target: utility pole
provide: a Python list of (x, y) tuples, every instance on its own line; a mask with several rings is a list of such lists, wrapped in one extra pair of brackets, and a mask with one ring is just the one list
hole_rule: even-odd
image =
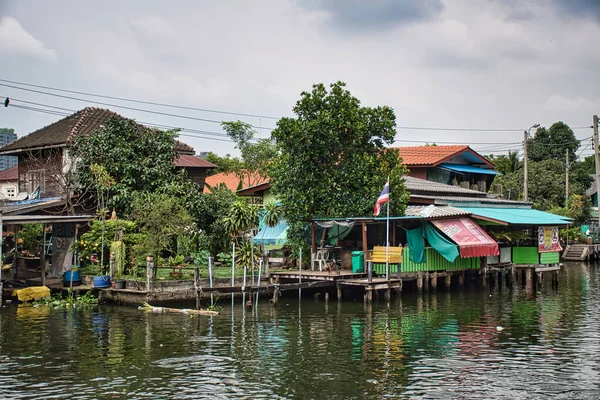
[(569, 159), (569, 149), (566, 149), (566, 171), (565, 190), (565, 207), (568, 207), (569, 191), (569, 172), (570, 168)]
[(524, 140), (523, 145), (524, 151), (523, 155), (524, 183), (523, 197), (523, 201), (528, 201), (528, 151), (527, 140), (528, 132), (526, 129), (524, 132)]
[(596, 197), (597, 201), (596, 206), (598, 206), (598, 192), (600, 188), (599, 186), (600, 164), (599, 150), (598, 145), (599, 147), (598, 134), (598, 116), (594, 114), (593, 119), (593, 131), (594, 145), (595, 163), (595, 167), (596, 177), (595, 175), (596, 189), (597, 190)]

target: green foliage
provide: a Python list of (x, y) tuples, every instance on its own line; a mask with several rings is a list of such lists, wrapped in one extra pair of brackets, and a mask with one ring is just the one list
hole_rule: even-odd
[(217, 255), (217, 261), (223, 264), (231, 264), (232, 257), (231, 253), (228, 253), (222, 252), (218, 254)]
[(111, 244), (110, 251), (114, 258), (115, 267), (114, 272), (114, 278), (120, 279), (124, 275), (125, 269), (125, 262), (126, 258), (125, 245), (123, 241), (116, 241)]
[[(258, 265), (261, 254), (260, 246), (256, 245), (252, 245), (251, 240), (245, 240), (240, 243), (239, 248), (236, 248), (236, 267), (241, 268), (245, 266), (249, 268), (254, 268)], [(251, 256), (254, 255), (254, 258)], [(251, 261), (254, 260), (254, 262)]]
[(387, 106), (363, 107), (358, 99), (353, 97), (341, 81), (331, 85), (329, 90), (322, 84), (315, 84), (311, 92), (303, 92), (294, 108), (295, 118), (281, 118), (272, 134), (280, 153), (269, 169), (273, 193), (280, 199), (288, 222), (288, 238), (296, 248), (309, 246), (305, 240), (306, 222), (318, 217), (347, 217), (372, 215), (373, 206), (389, 175), (390, 181), (390, 208), (392, 215), (403, 215), (408, 199), (408, 194), (404, 186), (402, 177), (407, 173), (397, 150), (385, 148), (393, 142), (396, 134), (395, 125), (396, 118), (393, 109)]
[(18, 234), (18, 238), (22, 239), (22, 245), (20, 245), (21, 249), (26, 252), (33, 254), (39, 254), (42, 248), (43, 238), (43, 224), (39, 224), (24, 224), (21, 230)]
[(517, 152), (508, 151), (508, 155), (493, 156), (495, 155), (486, 156), (496, 166), (496, 170), (504, 175), (514, 173), (522, 168), (522, 162)]
[(559, 235), (561, 238), (565, 238), (569, 241), (572, 242), (576, 241), (578, 242), (582, 242), (584, 238), (584, 236), (582, 232), (580, 227), (575, 227), (571, 228), (565, 229), (560, 229), (559, 231)]
[(495, 240), (504, 242), (508, 244), (514, 245), (518, 245), (522, 242), (530, 239), (531, 237), (530, 233), (526, 231), (522, 230), (507, 230), (503, 229), (501, 230), (492, 230), (488, 232)]
[(82, 294), (75, 295), (73, 291), (70, 288), (65, 298), (59, 293), (54, 294), (50, 297), (44, 298), (33, 302), (33, 306), (47, 305), (53, 308), (78, 307), (85, 308), (94, 306), (98, 304), (98, 299), (89, 291)]
[[(89, 231), (81, 235), (79, 239), (75, 243), (74, 247), (78, 252), (81, 264), (89, 264), (91, 255), (97, 253), (100, 261), (102, 230), (102, 222), (94, 219), (91, 223)], [(139, 241), (139, 235), (135, 235), (136, 227), (136, 223), (128, 220), (117, 219), (105, 221), (105, 237), (113, 239), (115, 236), (116, 232), (122, 231), (124, 236), (125, 256), (126, 263), (130, 263), (133, 257), (132, 247), (136, 245)], [(109, 260), (109, 250), (107, 246), (105, 250), (104, 258), (105, 262)]]
[(280, 221), (283, 217), (283, 208), (280, 203), (266, 203), (263, 208), (263, 214), (264, 222), (267, 226), (272, 227), (276, 226)]
[(171, 267), (181, 266), (185, 265), (184, 260), (184, 256), (182, 255), (179, 255), (175, 256), (171, 256), (166, 260), (166, 264)]
[(548, 211), (555, 214), (566, 216), (574, 219), (576, 223), (580, 224), (585, 222), (589, 220), (591, 216), (591, 202), (588, 196), (584, 196), (576, 194), (572, 194), (569, 198), (568, 203), (566, 207), (553, 207)]
[(194, 216), (197, 222), (199, 229), (203, 231), (198, 237), (198, 248), (209, 250), (213, 254), (222, 251), (230, 245), (231, 238), (227, 233), (220, 219), (226, 215), (237, 196), (228, 189), (220, 189), (213, 192), (202, 195), (198, 201)]
[(230, 173), (231, 172), (235, 173), (245, 168), (244, 163), (237, 157), (232, 157), (229, 153), (222, 157), (212, 152), (210, 152), (206, 155), (205, 160), (217, 166), (214, 170), (209, 170), (209, 175), (212, 175), (224, 172)]
[(564, 163), (566, 160), (566, 150), (569, 154), (569, 160), (576, 160), (576, 153), (580, 144), (571, 128), (563, 122), (559, 121), (551, 125), (549, 129), (542, 127), (537, 129), (534, 136), (528, 139), (528, 153), (530, 161), (559, 160)]
[(119, 215), (125, 215), (130, 211), (132, 202), (137, 192), (146, 191), (154, 191), (164, 184), (172, 181), (175, 173), (173, 161), (177, 155), (175, 148), (175, 142), (176, 133), (172, 131), (165, 131), (143, 128), (133, 120), (117, 118), (111, 118), (105, 126), (89, 135), (76, 135), (72, 147), (72, 153), (77, 162), (76, 168), (79, 182), (84, 188), (94, 188), (98, 186), (92, 170), (92, 165), (101, 166), (108, 175), (114, 179), (114, 184), (111, 189), (112, 195), (108, 203), (109, 208), (115, 208)]
[(194, 229), (193, 224), (193, 219), (176, 197), (162, 193), (143, 193), (134, 200), (133, 207), (133, 217), (139, 228), (141, 233), (146, 234), (146, 245), (147, 253), (151, 253), (155, 255), (156, 260), (163, 251), (172, 251), (175, 238), (177, 235), (190, 229)]
[(256, 227), (258, 224), (258, 219), (257, 208), (249, 203), (246, 199), (240, 198), (232, 203), (226, 215), (221, 218), (221, 222), (227, 234), (231, 236), (237, 243), (240, 237), (249, 230)]
[(208, 266), (208, 261), (211, 254), (208, 250), (201, 250), (193, 255), (193, 261), (194, 265), (204, 267)]

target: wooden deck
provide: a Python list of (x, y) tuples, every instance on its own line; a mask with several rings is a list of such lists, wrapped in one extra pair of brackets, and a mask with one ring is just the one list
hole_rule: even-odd
[(298, 280), (315, 281), (337, 281), (347, 279), (367, 278), (367, 273), (354, 273), (350, 270), (340, 270), (339, 273), (334, 271), (330, 272), (326, 271), (321, 271), (303, 270), (302, 272), (296, 271), (285, 271), (271, 272), (271, 276), (277, 279), (286, 279), (300, 281)]
[(386, 280), (385, 278), (381, 278), (377, 277), (379, 278), (374, 278), (370, 281), (366, 278), (342, 280), (337, 283), (342, 286), (362, 287), (366, 290), (402, 289), (402, 279), (394, 279)]

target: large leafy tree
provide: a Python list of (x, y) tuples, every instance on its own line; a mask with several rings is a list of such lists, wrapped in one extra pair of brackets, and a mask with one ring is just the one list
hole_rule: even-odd
[(505, 175), (508, 174), (513, 173), (522, 168), (522, 162), (519, 156), (518, 152), (509, 151), (507, 155), (494, 156), (494, 154), (486, 157), (492, 162), (493, 162), (496, 167), (496, 171), (497, 171)]
[(576, 153), (580, 145), (580, 141), (576, 138), (572, 129), (565, 123), (560, 121), (551, 125), (549, 129), (542, 127), (537, 129), (534, 136), (528, 139), (528, 159), (531, 161), (541, 161), (549, 159), (558, 160), (565, 162), (566, 158), (566, 152), (568, 152), (570, 161), (576, 160)]
[(307, 222), (316, 217), (347, 217), (372, 215), (373, 206), (389, 175), (390, 181), (390, 210), (393, 215), (402, 215), (409, 197), (403, 183), (403, 176), (406, 172), (397, 150), (385, 148), (392, 143), (396, 134), (394, 110), (387, 106), (365, 107), (345, 87), (344, 83), (338, 82), (330, 85), (329, 91), (324, 84), (315, 84), (311, 92), (303, 92), (294, 108), (295, 118), (281, 118), (272, 134), (280, 153), (269, 169), (273, 193), (280, 199), (289, 225), (288, 237), (295, 246), (305, 246), (302, 234), (306, 232)]
[(108, 121), (105, 126), (89, 135), (76, 136), (71, 150), (73, 156), (77, 161), (77, 173), (78, 181), (82, 187), (95, 187), (95, 180), (91, 165), (101, 166), (107, 174), (113, 178), (114, 182), (111, 187), (111, 195), (108, 206), (115, 209), (121, 215), (129, 212), (135, 195), (140, 192), (154, 192), (178, 179), (173, 160), (178, 156), (175, 149), (176, 139), (176, 132), (149, 129), (141, 126), (132, 120), (115, 117)]
[(242, 161), (237, 157), (232, 157), (229, 153), (222, 157), (212, 152), (210, 152), (206, 155), (205, 160), (214, 164), (218, 167), (216, 169), (210, 170), (208, 174), (212, 175), (224, 172), (229, 173), (236, 173), (243, 169), (244, 165)]

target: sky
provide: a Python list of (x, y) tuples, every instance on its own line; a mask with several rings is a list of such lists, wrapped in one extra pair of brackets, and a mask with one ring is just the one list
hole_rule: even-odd
[[(600, 113), (600, 0), (372, 0), (272, 0), (166, 1), (144, 0), (63, 1), (0, 0), (0, 80), (0, 98), (11, 97), (11, 104), (37, 108), (0, 107), (0, 127), (14, 128), (20, 137), (62, 118), (61, 114), (91, 106), (105, 107), (141, 122), (183, 128), (181, 140), (193, 146), (197, 152), (212, 151), (222, 155), (238, 153), (224, 136), (218, 121), (241, 119), (255, 126), (259, 137), (267, 137), (280, 116), (293, 116), (292, 108), (302, 92), (311, 89), (313, 83), (343, 81), (364, 106), (388, 105), (395, 109), (398, 128), (396, 147), (430, 143), (467, 144), (484, 154), (500, 154), (520, 149), (524, 130), (537, 123), (547, 127), (558, 120), (569, 124), (582, 141), (581, 156), (591, 154), (592, 116)], [(30, 84), (95, 94), (253, 116), (164, 107), (37, 88), (21, 84)], [(83, 99), (75, 100), (17, 89), (8, 85)], [(446, 130), (418, 130), (413, 128), (450, 128)], [(38, 110), (55, 110), (52, 115)]]

